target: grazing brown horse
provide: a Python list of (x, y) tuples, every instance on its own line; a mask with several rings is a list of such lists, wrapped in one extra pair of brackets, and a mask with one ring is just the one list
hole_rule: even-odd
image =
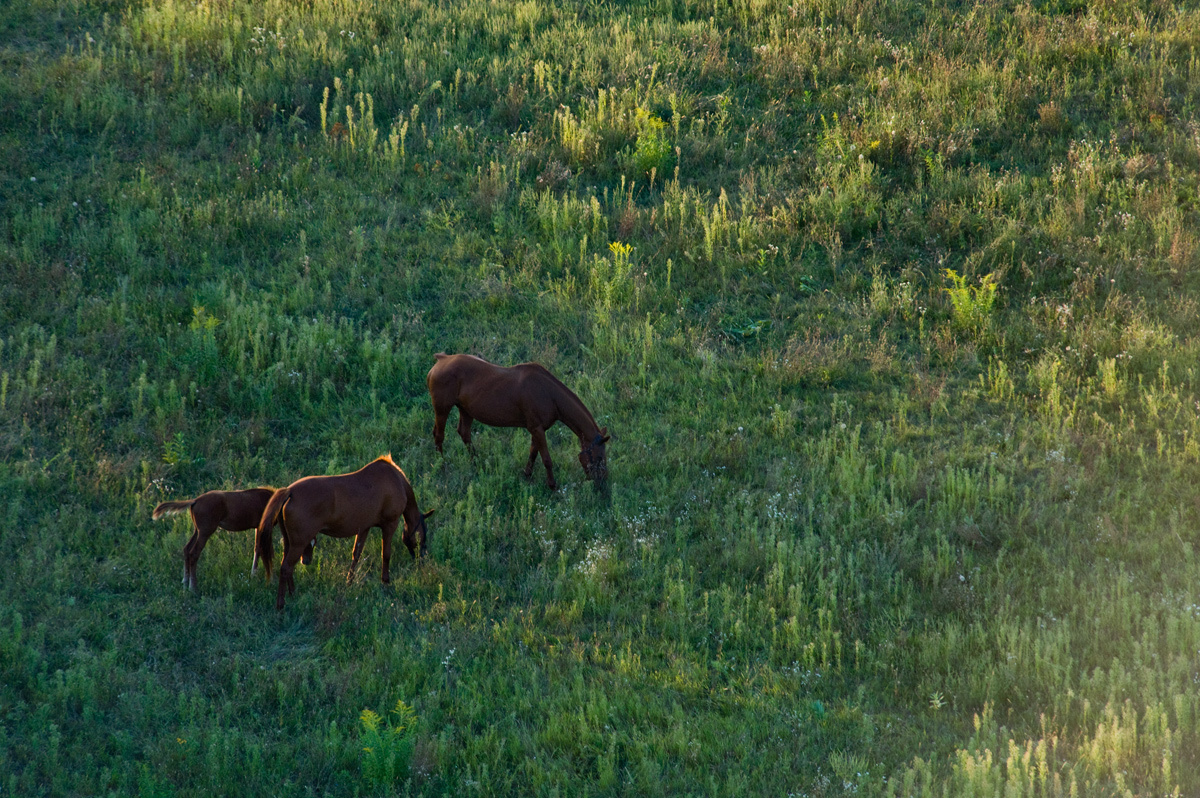
[(509, 367), (498, 366), (473, 355), (437, 353), (436, 362), (427, 374), (427, 384), (435, 412), (434, 438), (437, 451), (443, 452), (444, 428), (450, 410), (456, 406), (459, 411), (458, 434), (471, 450), (471, 427), (473, 420), (495, 427), (523, 427), (531, 433), (531, 447), (524, 474), (529, 479), (538, 453), (546, 469), (548, 488), (557, 489), (544, 431), (560, 420), (578, 437), (581, 449), (579, 459), (587, 477), (600, 485), (607, 477), (605, 444), (610, 440), (606, 428), (598, 427), (590, 411), (574, 393), (539, 363), (524, 363)]
[(355, 537), (348, 579), (352, 579), (370, 529), (378, 526), (382, 532), (382, 582), (389, 583), (392, 538), (402, 518), (405, 526), (403, 541), (413, 558), (427, 555), (428, 534), (425, 521), (434, 511), (421, 514), (411, 484), (388, 454), (354, 472), (342, 475), (305, 477), (273, 493), (262, 514), (258, 527), (252, 575), (261, 559), (270, 579), (273, 555), (271, 528), (281, 518), (285, 537), (285, 550), (280, 569), (276, 609), (283, 610), (285, 591), (295, 593), (293, 572), (301, 551), (310, 546), (320, 532), (338, 538)]
[[(184, 548), (184, 566), (183, 584), (194, 592), (197, 587), (197, 568), (198, 560), (210, 537), (219, 529), (236, 532), (254, 529), (258, 526), (265, 508), (276, 489), (269, 487), (235, 491), (210, 491), (188, 501), (170, 501), (161, 503), (153, 510), (152, 519), (158, 520), (165, 516), (189, 512), (194, 526), (194, 532)], [(311, 561), (312, 551), (311, 546), (305, 552), (303, 561), (307, 564)]]

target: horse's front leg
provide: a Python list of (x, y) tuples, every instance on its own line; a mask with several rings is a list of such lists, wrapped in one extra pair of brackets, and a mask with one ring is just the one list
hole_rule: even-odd
[[(399, 523), (399, 519), (387, 522), (381, 526), (382, 536), (382, 560), (381, 581), (385, 584), (390, 583), (390, 564), (392, 549), (393, 538)], [(408, 537), (407, 530), (405, 537)]]
[(551, 460), (544, 430), (539, 426), (530, 430), (532, 439), (530, 459), (526, 467), (526, 477), (531, 476), (535, 453), (539, 453), (546, 470), (548, 487), (552, 490), (557, 490), (557, 485), (553, 475)]
[(536, 443), (536, 439), (531, 439), (529, 455), (527, 462), (523, 470), (523, 474), (526, 479), (530, 479), (532, 476), (532, 470), (538, 454), (538, 448)]
[(347, 583), (352, 582), (360, 557), (365, 545), (370, 529), (369, 527), (362, 531), (356, 536), (352, 554), (352, 560), (347, 577)]

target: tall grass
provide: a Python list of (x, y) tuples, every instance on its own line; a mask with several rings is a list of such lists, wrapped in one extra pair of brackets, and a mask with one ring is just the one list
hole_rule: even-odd
[[(16, 794), (432, 794), (1185, 795), (1198, 791), (1195, 655), (1200, 637), (1192, 487), (1198, 463), (1197, 286), (1197, 12), (1171, 4), (695, 3), (642, 2), (618, 9), (537, 2), (132, 4), (42, 1), (0, 9), (8, 126), (0, 140), (0, 791)], [(433, 516), (430, 562), (402, 566), (383, 589), (370, 562), (346, 585), (347, 546), (324, 539), (283, 616), (248, 572), (249, 535), (221, 534), (205, 550), (199, 596), (176, 586), (187, 523), (151, 524), (157, 501), (352, 469), (390, 450)], [(470, 351), (499, 362), (542, 361), (574, 389), (611, 431), (612, 495), (594, 494), (574, 465), (574, 437), (557, 427), (548, 435), (564, 486), (555, 494), (518, 476), (528, 446), (519, 431), (476, 427), (475, 452), (433, 453), (424, 376), (436, 351)]]

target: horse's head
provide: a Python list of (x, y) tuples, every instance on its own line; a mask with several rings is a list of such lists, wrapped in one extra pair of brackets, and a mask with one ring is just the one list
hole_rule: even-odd
[(434, 514), (435, 510), (430, 511), (420, 514), (419, 519), (415, 533), (417, 537), (419, 545), (419, 551), (422, 558), (428, 556), (428, 532), (426, 524), (426, 519)]
[(593, 439), (589, 442), (584, 444), (579, 455), (579, 461), (585, 472), (587, 478), (594, 481), (598, 484), (606, 480), (608, 474), (605, 445), (610, 439), (606, 427), (602, 427)]

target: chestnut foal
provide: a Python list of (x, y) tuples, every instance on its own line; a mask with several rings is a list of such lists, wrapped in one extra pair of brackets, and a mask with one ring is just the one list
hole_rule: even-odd
[(319, 533), (338, 538), (355, 537), (348, 580), (352, 579), (370, 529), (378, 526), (382, 532), (382, 582), (389, 583), (392, 538), (402, 518), (404, 523), (403, 541), (413, 558), (427, 555), (428, 534), (425, 521), (434, 511), (421, 514), (411, 484), (388, 454), (354, 472), (342, 475), (305, 477), (274, 493), (262, 513), (258, 527), (252, 575), (261, 559), (270, 579), (273, 559), (272, 528), (278, 518), (282, 521), (286, 545), (279, 575), (276, 609), (283, 610), (285, 593), (295, 594), (293, 572), (301, 552), (311, 545)]
[(471, 450), (471, 427), (473, 420), (495, 427), (522, 427), (529, 431), (531, 438), (529, 458), (524, 469), (525, 478), (531, 477), (535, 459), (540, 453), (551, 491), (557, 488), (545, 434), (547, 429), (560, 420), (578, 437), (580, 445), (579, 461), (588, 478), (601, 485), (607, 477), (605, 444), (610, 440), (606, 428), (598, 427), (590, 411), (574, 393), (539, 363), (524, 363), (509, 367), (498, 366), (473, 355), (437, 353), (436, 362), (427, 374), (427, 384), (435, 413), (434, 438), (437, 451), (443, 452), (444, 428), (450, 410), (456, 406), (459, 411), (458, 434)]
[[(254, 529), (258, 526), (263, 511), (275, 490), (269, 486), (252, 489), (236, 491), (209, 491), (191, 500), (162, 502), (152, 511), (152, 520), (158, 520), (166, 516), (189, 512), (195, 531), (183, 549), (184, 567), (183, 584), (195, 593), (197, 586), (197, 570), (198, 560), (210, 537), (219, 529), (236, 532)], [(313, 556), (310, 546), (304, 553), (303, 563), (308, 564)]]

